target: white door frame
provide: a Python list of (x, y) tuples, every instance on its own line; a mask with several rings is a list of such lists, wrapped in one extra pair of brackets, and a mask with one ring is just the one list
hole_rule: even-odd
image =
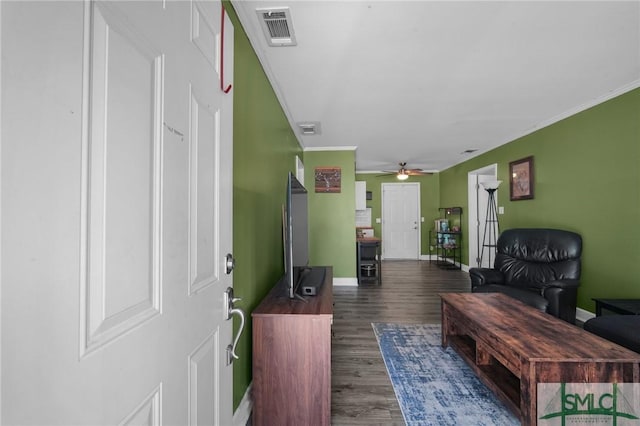
[[(479, 185), (480, 176), (484, 176), (489, 177), (494, 180), (497, 179), (497, 164), (493, 164), (488, 166), (468, 172), (468, 211), (467, 215), (468, 219), (468, 257), (469, 267), (477, 267), (481, 249), (480, 247), (484, 221), (485, 220), (487, 207), (486, 202), (479, 202), (480, 199), (486, 199), (479, 191), (483, 190)], [(498, 202), (498, 192), (496, 191), (495, 195), (496, 203)]]
[(421, 251), (421, 208), (420, 189), (421, 187), (419, 182), (406, 182), (402, 183), (381, 183), (381, 216), (382, 222), (381, 226), (382, 238), (382, 257), (385, 258), (386, 247), (385, 246), (385, 240), (388, 240), (387, 236), (388, 228), (385, 230), (385, 219), (384, 215), (385, 209), (385, 192), (384, 190), (385, 186), (408, 186), (417, 187), (416, 198), (416, 221), (417, 243), (415, 249), (415, 256), (409, 257), (412, 259), (420, 259)]

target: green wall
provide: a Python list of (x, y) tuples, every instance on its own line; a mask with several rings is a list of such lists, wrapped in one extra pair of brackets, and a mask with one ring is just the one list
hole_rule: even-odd
[[(505, 208), (505, 214), (499, 217), (501, 229), (520, 227), (546, 227), (566, 229), (580, 233), (583, 238), (582, 284), (578, 293), (578, 307), (594, 312), (594, 304), (591, 299), (597, 297), (640, 298), (640, 227), (637, 222), (640, 217), (640, 89), (636, 89), (444, 171), (440, 175), (440, 195), (442, 204), (457, 204), (467, 207), (467, 172), (498, 163), (498, 178), (504, 182), (498, 192), (499, 204)], [(510, 162), (533, 154), (535, 175), (534, 200), (509, 201), (508, 168)]]
[[(347, 151), (305, 151), (304, 159), (305, 171), (305, 185), (309, 193), (309, 227), (310, 265), (332, 265), (334, 278), (354, 278), (356, 274), (355, 217), (355, 153), (352, 149)], [(341, 167), (341, 193), (316, 193), (314, 189), (314, 171), (316, 167)]]
[[(429, 232), (433, 226), (434, 220), (439, 217), (440, 197), (439, 180), (440, 182), (439, 174), (437, 173), (427, 176), (413, 176), (404, 182), (411, 183), (420, 183), (420, 193), (421, 215), (424, 219), (421, 229), (421, 255), (425, 256), (429, 255)], [(382, 233), (381, 224), (375, 223), (375, 219), (382, 217), (381, 188), (382, 183), (399, 183), (395, 175), (385, 176), (379, 176), (379, 174), (369, 173), (359, 173), (355, 175), (357, 181), (366, 181), (367, 191), (372, 191), (372, 200), (367, 201), (367, 207), (371, 207), (372, 225), (376, 236), (382, 238)]]
[[(302, 152), (268, 80), (230, 3), (224, 4), (234, 25), (235, 46), (234, 51), (234, 124), (233, 241), (236, 266), (233, 277), (235, 294), (243, 300), (237, 304), (247, 313), (247, 325), (240, 339), (237, 352), (240, 358), (234, 362), (234, 381), (233, 398), (235, 411), (251, 381), (251, 313), (283, 273), (282, 219), (281, 214), (285, 198), (287, 174), (295, 169), (295, 155), (302, 157)], [(235, 321), (234, 334), (239, 324)]]

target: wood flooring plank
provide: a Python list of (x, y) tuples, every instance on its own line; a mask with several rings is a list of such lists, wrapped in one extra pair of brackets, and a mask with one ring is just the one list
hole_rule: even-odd
[(470, 281), (467, 273), (459, 270), (444, 270), (427, 261), (402, 261), (384, 261), (382, 267), (382, 284), (353, 287), (341, 286), (334, 287), (334, 316), (332, 346), (332, 426), (382, 425), (387, 426), (404, 425), (404, 421), (372, 328), (371, 322), (412, 323), (440, 323), (440, 300), (438, 292), (470, 292)]

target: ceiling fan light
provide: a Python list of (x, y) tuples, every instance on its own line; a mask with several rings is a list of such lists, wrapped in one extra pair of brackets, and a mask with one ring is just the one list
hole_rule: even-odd
[(405, 173), (398, 173), (397, 175), (397, 179), (403, 181), (408, 179), (409, 177), (409, 175)]

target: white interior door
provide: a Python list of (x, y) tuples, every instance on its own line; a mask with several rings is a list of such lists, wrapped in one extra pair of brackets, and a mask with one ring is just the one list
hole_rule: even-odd
[(420, 251), (420, 183), (384, 183), (382, 187), (382, 239), (383, 255), (384, 259), (419, 259)]
[[(231, 153), (232, 95), (220, 91), (221, 2), (168, 1), (136, 2), (1, 2), (2, 56), (1, 272), (2, 424), (77, 425), (119, 424), (154, 425), (167, 424), (196, 425), (232, 423), (232, 367), (226, 365), (226, 347), (231, 340), (231, 321), (223, 320), (223, 293), (233, 282), (225, 272), (224, 257), (231, 249)], [(225, 75), (232, 76), (232, 27), (226, 21)]]

